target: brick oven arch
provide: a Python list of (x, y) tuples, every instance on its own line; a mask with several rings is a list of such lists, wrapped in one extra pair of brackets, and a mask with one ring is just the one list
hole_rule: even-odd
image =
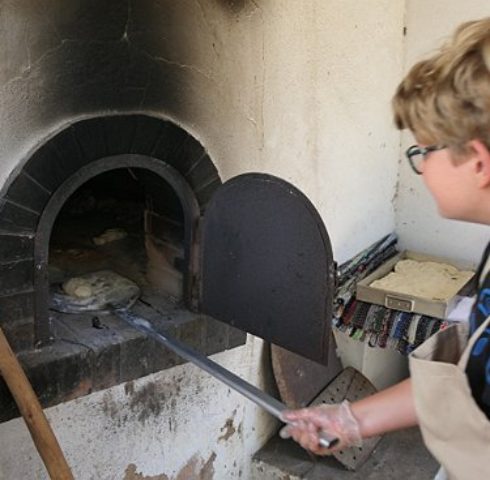
[(56, 219), (67, 200), (75, 191), (89, 180), (101, 174), (124, 168), (134, 168), (143, 169), (154, 173), (171, 186), (180, 201), (183, 210), (184, 222), (184, 243), (185, 253), (184, 262), (187, 267), (184, 274), (184, 298), (190, 305), (192, 292), (192, 283), (196, 273), (194, 269), (196, 262), (193, 258), (196, 226), (199, 218), (199, 206), (192, 190), (183, 177), (176, 169), (157, 159), (141, 155), (129, 154), (103, 158), (95, 161), (79, 169), (60, 186), (51, 196), (40, 217), (36, 232), (34, 243), (34, 256), (35, 324), (36, 339), (41, 342), (49, 339), (50, 332), (49, 323), (49, 279), (48, 270), (50, 237)]
[(188, 273), (184, 279), (184, 296), (190, 301), (192, 286), (193, 268), (196, 263), (192, 257), (196, 221), (215, 191), (222, 183), (215, 166), (202, 145), (186, 131), (172, 122), (144, 115), (122, 115), (91, 118), (80, 121), (66, 128), (40, 147), (25, 164), (0, 200), (0, 309), (8, 312), (9, 323), (4, 327), (7, 333), (15, 331), (14, 346), (17, 350), (31, 347), (34, 343), (47, 340), (50, 336), (47, 306), (49, 291), (47, 275), (48, 248), (51, 229), (58, 213), (67, 198), (82, 184), (94, 176), (117, 168), (136, 167), (152, 171), (173, 187), (182, 204), (185, 222), (185, 251)]

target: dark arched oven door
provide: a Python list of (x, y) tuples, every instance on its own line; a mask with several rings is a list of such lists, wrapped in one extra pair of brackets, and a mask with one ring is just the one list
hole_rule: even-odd
[(296, 188), (285, 181), (271, 175), (252, 173), (235, 177), (218, 188), (206, 209), (202, 227), (200, 308), (204, 313), (320, 363), (327, 363), (335, 278), (335, 269), (330, 241), (320, 216), (309, 200)]

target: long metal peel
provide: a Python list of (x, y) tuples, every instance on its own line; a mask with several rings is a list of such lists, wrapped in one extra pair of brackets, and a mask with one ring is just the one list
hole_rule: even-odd
[[(115, 310), (115, 314), (134, 328), (169, 348), (181, 357), (189, 361), (252, 401), (283, 422), (287, 423), (283, 418), (282, 413), (288, 408), (283, 403), (244, 380), (202, 354), (193, 350), (167, 333), (156, 331), (150, 322), (144, 318), (133, 313), (127, 310)], [(319, 443), (322, 448), (330, 448), (337, 444), (339, 439), (329, 436), (324, 432), (320, 432), (319, 437)]]

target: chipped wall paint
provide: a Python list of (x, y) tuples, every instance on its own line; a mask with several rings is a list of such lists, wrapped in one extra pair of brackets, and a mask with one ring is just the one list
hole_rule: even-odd
[[(402, 247), (474, 263), (478, 262), (489, 237), (489, 230), (488, 226), (470, 224), (452, 220), (442, 219), (438, 214), (434, 203), (421, 178), (413, 174), (408, 164), (403, 156), (399, 172), (400, 178), (396, 202), (396, 229), (399, 234)], [(406, 65), (407, 70), (413, 63), (431, 53), (462, 22), (481, 18), (490, 14), (488, 0), (472, 0), (468, 2), (461, 2), (457, 0), (436, 0), (429, 2), (422, 0), (407, 0), (407, 40), (405, 45)], [(410, 134), (404, 134), (402, 140), (402, 152), (415, 141)]]
[[(297, 3), (286, 0), (181, 0), (177, 2), (158, 0), (90, 2), (86, 0), (48, 2), (0, 0), (0, 184), (5, 187), (36, 147), (67, 125), (85, 117), (126, 112), (140, 112), (171, 119), (186, 129), (206, 147), (224, 180), (248, 171), (262, 171), (282, 177), (299, 187), (317, 207), (330, 234), (336, 260), (341, 262), (394, 228), (394, 213), (391, 200), (394, 195), (400, 139), (391, 122), (389, 100), (402, 71), (402, 29), (404, 1), (306, 0)], [(251, 456), (278, 427), (268, 415), (190, 366), (184, 365), (48, 409), (48, 415), (78, 479), (208, 479), (249, 478)], [(21, 419), (0, 425), (0, 479), (47, 478)], [(245, 346), (216, 356), (222, 364), (259, 386), (270, 388), (270, 366), (262, 361), (262, 343), (251, 336)]]
[[(247, 478), (252, 453), (258, 449), (276, 428), (276, 422), (253, 404), (194, 366), (182, 365), (177, 367), (47, 409), (47, 414), (77, 479), (125, 479), (211, 480)], [(21, 418), (0, 425), (0, 478), (12, 480), (48, 478)], [(270, 382), (263, 373), (262, 342), (252, 339), (248, 345), (212, 356), (214, 360), (262, 388), (270, 391)]]

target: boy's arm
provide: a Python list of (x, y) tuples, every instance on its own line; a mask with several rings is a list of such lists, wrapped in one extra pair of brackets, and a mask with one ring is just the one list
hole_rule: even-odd
[(410, 378), (373, 395), (352, 404), (351, 409), (354, 416), (358, 420), (361, 436), (365, 438), (400, 429), (417, 425), (418, 421), (416, 415), (412, 391), (412, 383)]
[[(305, 448), (320, 455), (330, 453), (334, 450), (340, 450), (350, 445), (359, 445), (362, 438), (374, 436), (387, 432), (413, 426), (418, 424), (414, 406), (411, 380), (408, 379), (396, 385), (352, 404), (345, 402), (335, 405), (321, 405), (283, 413), (283, 418), (290, 423), (283, 432), (283, 436), (291, 436)], [(319, 446), (318, 431), (323, 431), (330, 436), (335, 436), (340, 441), (331, 449), (324, 449)]]

